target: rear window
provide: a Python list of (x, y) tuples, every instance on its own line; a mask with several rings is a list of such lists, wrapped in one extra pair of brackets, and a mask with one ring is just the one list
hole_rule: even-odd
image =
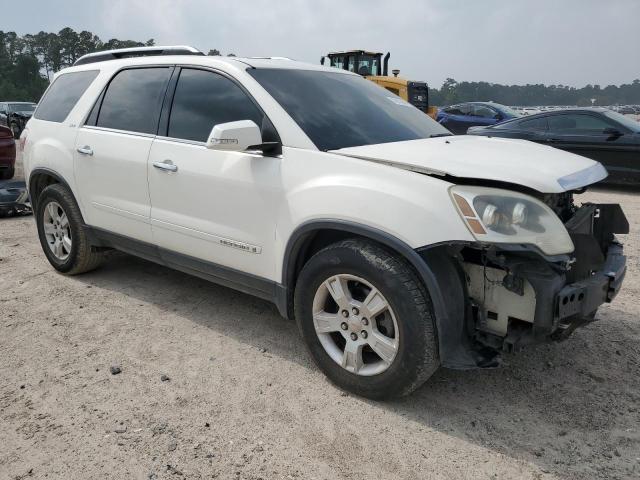
[(124, 70), (120, 72), (113, 78), (108, 86), (98, 113), (97, 126), (107, 128), (150, 134), (156, 134), (162, 102), (171, 71), (169, 67), (152, 68), (139, 68)]
[(38, 119), (55, 122), (60, 122), (64, 121), (77, 102), (100, 72), (96, 70), (68, 73), (58, 76), (42, 98), (35, 113), (34, 117)]

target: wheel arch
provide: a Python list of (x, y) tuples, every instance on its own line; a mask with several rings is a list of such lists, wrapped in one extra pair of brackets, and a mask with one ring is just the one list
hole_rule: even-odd
[[(460, 306), (465, 304), (464, 290), (455, 261), (450, 255), (443, 255), (446, 245), (435, 245), (431, 248), (421, 248), (419, 253), (402, 240), (382, 230), (365, 225), (342, 220), (323, 219), (306, 222), (294, 230), (287, 243), (283, 260), (282, 278), (286, 299), (282, 299), (287, 309), (281, 307), (289, 318), (293, 318), (293, 300), (297, 277), (304, 264), (315, 252), (336, 241), (354, 236), (374, 241), (385, 246), (401, 256), (413, 267), (429, 294), (432, 302), (436, 332), (438, 339), (440, 358), (443, 366), (453, 366), (460, 368), (476, 366), (465, 330), (465, 309)], [(447, 283), (460, 281), (459, 288), (442, 288), (441, 279)]]
[(78, 205), (77, 199), (67, 181), (58, 173), (50, 169), (42, 167), (38, 167), (30, 172), (27, 186), (31, 203), (34, 211), (34, 213), (37, 207), (36, 203), (42, 191), (49, 185), (58, 183), (68, 189)]

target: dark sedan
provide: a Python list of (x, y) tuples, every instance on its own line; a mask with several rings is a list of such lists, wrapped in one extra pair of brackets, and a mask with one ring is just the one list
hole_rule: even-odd
[(8, 128), (0, 125), (0, 180), (11, 179), (14, 175), (14, 169), (16, 157), (16, 146), (12, 131)]
[(467, 133), (473, 135), (524, 139), (548, 145), (596, 160), (602, 163), (609, 173), (605, 183), (640, 183), (640, 123), (628, 117), (604, 108), (589, 108), (556, 111), (537, 114), (508, 121), (494, 126), (470, 128)]
[(465, 134), (468, 128), (474, 126), (489, 126), (510, 119), (521, 116), (517, 112), (506, 106), (497, 103), (489, 102), (466, 102), (438, 109), (436, 120), (453, 133), (456, 134)]
[(0, 125), (5, 125), (11, 129), (15, 138), (19, 138), (19, 137), (27, 122), (31, 117), (37, 105), (31, 102), (0, 102)]

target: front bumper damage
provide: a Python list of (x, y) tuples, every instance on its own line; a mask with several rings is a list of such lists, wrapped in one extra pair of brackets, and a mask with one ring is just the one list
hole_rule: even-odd
[[(626, 234), (629, 230), (628, 221), (618, 204), (583, 204), (565, 224), (575, 246), (574, 252), (569, 255), (546, 256), (531, 246), (523, 245), (471, 244), (442, 246), (418, 252), (429, 265), (442, 261), (444, 251), (453, 259), (462, 281), (462, 293), (454, 293), (453, 280), (448, 282), (445, 301), (450, 307), (447, 325), (438, 324), (440, 355), (443, 366), (454, 368), (497, 366), (500, 351), (514, 351), (531, 344), (564, 339), (578, 327), (594, 320), (597, 309), (604, 303), (611, 302), (620, 290), (626, 271), (626, 260), (621, 243), (616, 239), (615, 234)], [(464, 309), (453, 306), (465, 304)]]
[(473, 319), (476, 329), (476, 340), (485, 345), (498, 349), (512, 351), (524, 345), (543, 341), (564, 339), (576, 328), (593, 320), (600, 305), (611, 302), (620, 290), (626, 271), (626, 260), (621, 243), (616, 239), (615, 234), (626, 234), (629, 230), (628, 223), (619, 205), (584, 204), (565, 225), (575, 245), (575, 251), (569, 256), (550, 258), (523, 246), (504, 249), (493, 246), (472, 253), (462, 251), (463, 263), (472, 304)]

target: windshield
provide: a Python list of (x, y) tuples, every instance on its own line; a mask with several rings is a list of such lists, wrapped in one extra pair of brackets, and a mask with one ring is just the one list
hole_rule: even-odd
[(636, 121), (629, 117), (619, 113), (612, 111), (608, 110), (604, 112), (604, 115), (613, 120), (623, 125), (623, 126), (636, 133), (640, 133), (640, 122)]
[(383, 88), (359, 76), (321, 71), (278, 69), (252, 69), (248, 71), (274, 98), (287, 112), (319, 149), (325, 151), (358, 146), (427, 138), (451, 133), (421, 111)]
[(36, 109), (36, 104), (24, 103), (25, 104), (19, 103), (15, 103), (13, 104), (9, 104), (9, 110), (12, 112), (32, 112)]

